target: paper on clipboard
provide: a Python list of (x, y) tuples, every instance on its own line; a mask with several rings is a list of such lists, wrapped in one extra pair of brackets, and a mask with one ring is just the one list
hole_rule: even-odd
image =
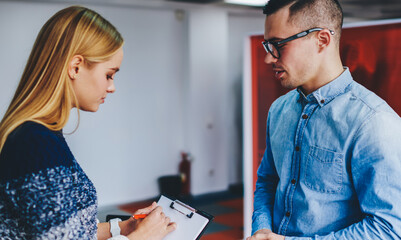
[(158, 201), (158, 205), (162, 207), (164, 212), (166, 216), (170, 217), (171, 221), (177, 223), (177, 228), (172, 232), (167, 235), (164, 240), (197, 240), (207, 225), (212, 219), (212, 216), (208, 217), (200, 214), (193, 208), (178, 201), (174, 201), (162, 195)]

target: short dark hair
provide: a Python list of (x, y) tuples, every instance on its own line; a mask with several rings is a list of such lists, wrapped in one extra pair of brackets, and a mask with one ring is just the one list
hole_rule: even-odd
[(263, 13), (268, 16), (273, 14), (279, 10), (285, 7), (289, 6), (290, 15), (289, 16), (289, 21), (302, 28), (307, 29), (316, 27), (320, 27), (327, 28), (335, 32), (335, 37), (339, 43), (339, 40), (341, 35), (341, 31), (343, 23), (343, 12), (340, 3), (336, 0), (271, 0), (266, 3), (263, 9)]

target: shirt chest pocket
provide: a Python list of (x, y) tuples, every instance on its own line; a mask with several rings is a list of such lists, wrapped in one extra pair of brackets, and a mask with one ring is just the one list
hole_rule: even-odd
[(304, 182), (307, 187), (313, 190), (324, 193), (337, 193), (341, 192), (344, 187), (343, 184), (343, 172), (344, 154), (312, 146), (306, 158), (306, 162), (304, 170)]

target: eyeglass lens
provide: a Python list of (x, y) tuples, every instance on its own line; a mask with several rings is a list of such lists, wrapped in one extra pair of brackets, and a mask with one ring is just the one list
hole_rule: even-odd
[(263, 45), (267, 53), (269, 53), (273, 55), (273, 57), (277, 58), (279, 57), (279, 53), (277, 48), (272, 44), (268, 42), (263, 42)]

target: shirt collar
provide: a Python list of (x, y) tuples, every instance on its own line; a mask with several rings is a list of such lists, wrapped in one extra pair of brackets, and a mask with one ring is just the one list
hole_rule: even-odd
[(298, 86), (297, 90), (300, 96), (300, 101), (309, 102), (316, 101), (321, 107), (328, 103), (336, 97), (344, 93), (346, 89), (353, 80), (350, 72), (348, 67), (344, 67), (344, 70), (342, 74), (334, 80), (323, 86), (306, 96)]

